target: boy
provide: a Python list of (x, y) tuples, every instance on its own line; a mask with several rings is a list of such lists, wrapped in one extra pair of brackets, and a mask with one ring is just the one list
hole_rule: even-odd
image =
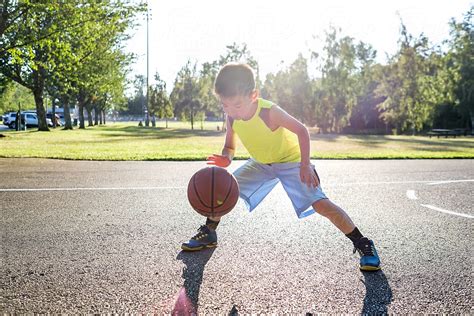
[[(299, 218), (303, 218), (316, 212), (326, 217), (353, 242), (355, 250), (360, 254), (360, 269), (366, 271), (380, 270), (380, 261), (373, 242), (362, 235), (345, 211), (330, 201), (322, 191), (318, 174), (310, 161), (310, 140), (308, 131), (304, 125), (276, 105), (266, 100), (259, 98), (252, 69), (246, 64), (229, 63), (219, 71), (215, 81), (215, 92), (219, 98), (227, 117), (227, 128), (224, 148), (221, 155), (214, 154), (208, 158), (208, 164), (226, 167), (230, 165), (235, 151), (235, 135), (239, 136), (252, 158), (233, 173), (240, 187), (240, 195), (251, 212), (273, 188), (280, 180), (289, 197)], [(217, 235), (215, 231), (221, 218), (207, 218), (206, 223), (198, 229), (198, 233), (187, 242), (181, 244), (184, 251), (194, 251), (217, 246)]]

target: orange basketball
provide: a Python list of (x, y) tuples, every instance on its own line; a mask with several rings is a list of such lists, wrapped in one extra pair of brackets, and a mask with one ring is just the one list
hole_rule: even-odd
[(207, 217), (220, 217), (230, 212), (237, 203), (239, 195), (239, 189), (238, 184), (234, 176), (228, 172), (224, 168), (216, 167), (206, 167), (196, 172), (192, 177), (189, 182), (187, 191), (188, 199), (192, 207), (200, 214)]

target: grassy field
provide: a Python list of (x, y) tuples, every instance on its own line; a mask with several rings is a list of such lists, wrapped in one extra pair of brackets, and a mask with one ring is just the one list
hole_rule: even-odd
[[(156, 128), (137, 127), (137, 123), (109, 123), (104, 126), (89, 127), (84, 130), (65, 131), (59, 128), (50, 132), (39, 132), (35, 129), (20, 132), (12, 131), (2, 131), (0, 157), (30, 157), (83, 160), (204, 160), (209, 154), (220, 153), (224, 140), (224, 134), (216, 129), (221, 123), (205, 122), (202, 130), (199, 122), (192, 131), (189, 123), (171, 122), (169, 128), (164, 128), (164, 122), (159, 122)], [(364, 136), (311, 134), (311, 157), (318, 159), (408, 159), (443, 158), (474, 158), (474, 137), (442, 138), (429, 138), (425, 136)], [(235, 158), (248, 158), (248, 153), (239, 142)]]

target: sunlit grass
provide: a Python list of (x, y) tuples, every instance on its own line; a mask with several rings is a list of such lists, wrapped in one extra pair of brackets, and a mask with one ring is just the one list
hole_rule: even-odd
[[(11, 131), (3, 132), (4, 137), (0, 138), (1, 147), (0, 157), (29, 157), (86, 160), (203, 160), (211, 153), (220, 153), (224, 140), (224, 133), (216, 129), (222, 127), (220, 122), (206, 122), (201, 131), (199, 121), (195, 126), (196, 130), (190, 130), (190, 123), (174, 122), (169, 123), (170, 128), (164, 129), (164, 122), (159, 122), (156, 128), (139, 127), (134, 123), (109, 123), (105, 126), (88, 127), (84, 130), (65, 131), (58, 129), (47, 132), (38, 132), (34, 130), (19, 132)], [(447, 158), (474, 158), (474, 137), (442, 138), (429, 138), (425, 136), (360, 136), (311, 134), (311, 157), (319, 159), (396, 159)], [(239, 142), (236, 157), (240, 159), (248, 158), (248, 153)]]

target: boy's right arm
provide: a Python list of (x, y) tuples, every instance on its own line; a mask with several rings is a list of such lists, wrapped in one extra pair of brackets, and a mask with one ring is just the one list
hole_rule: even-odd
[(232, 124), (233, 120), (227, 116), (226, 123), (226, 133), (225, 144), (221, 154), (222, 155), (214, 154), (206, 159), (208, 160), (207, 164), (214, 165), (221, 167), (225, 167), (229, 166), (234, 156), (235, 150), (235, 134), (232, 128)]

